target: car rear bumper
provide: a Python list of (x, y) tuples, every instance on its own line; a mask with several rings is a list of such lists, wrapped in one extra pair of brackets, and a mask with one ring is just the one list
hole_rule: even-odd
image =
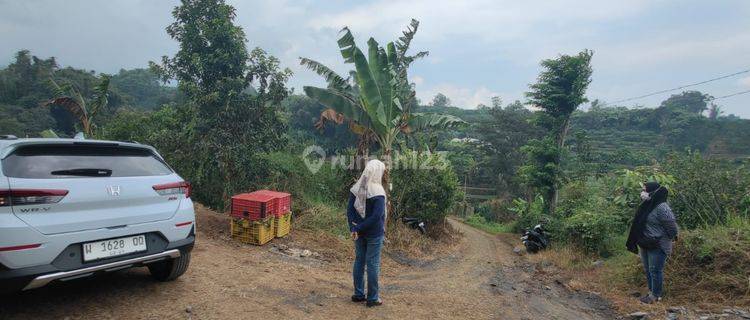
[(60, 280), (65, 281), (90, 276), (97, 272), (110, 272), (132, 267), (141, 264), (146, 264), (171, 258), (176, 258), (180, 256), (180, 251), (177, 249), (172, 249), (160, 253), (134, 258), (109, 263), (75, 270), (58, 272), (54, 273), (37, 276), (26, 285), (22, 290), (27, 290), (42, 287), (55, 280)]
[(82, 265), (74, 269), (63, 269), (53, 264), (15, 269), (10, 269), (0, 264), (0, 294), (5, 294), (42, 287), (54, 281), (66, 281), (134, 267), (144, 266), (150, 263), (178, 257), (191, 251), (196, 239), (193, 230), (187, 238), (168, 243), (165, 248), (155, 253), (150, 250), (141, 254), (128, 255), (92, 264)]

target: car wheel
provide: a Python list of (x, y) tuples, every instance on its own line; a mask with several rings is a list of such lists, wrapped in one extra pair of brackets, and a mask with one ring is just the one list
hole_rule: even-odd
[(183, 252), (179, 257), (163, 261), (152, 263), (147, 266), (153, 278), (159, 281), (171, 281), (176, 279), (185, 273), (188, 268), (190, 261), (190, 252)]

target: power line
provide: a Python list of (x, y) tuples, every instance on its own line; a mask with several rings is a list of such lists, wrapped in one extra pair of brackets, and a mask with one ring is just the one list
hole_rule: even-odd
[[(750, 73), (750, 69), (746, 69), (741, 71), (726, 75), (706, 80), (677, 87), (658, 91), (638, 96), (627, 98), (604, 104), (605, 105), (610, 105), (630, 101), (652, 96), (665, 93), (682, 89), (699, 85), (723, 79), (735, 76), (746, 73)], [(715, 98), (713, 100), (746, 93), (748, 92), (740, 92), (727, 96)]]
[(713, 98), (708, 100), (711, 101), (726, 98), (727, 98), (739, 95), (750, 93), (750, 90), (746, 90), (744, 91), (738, 92), (722, 96)]

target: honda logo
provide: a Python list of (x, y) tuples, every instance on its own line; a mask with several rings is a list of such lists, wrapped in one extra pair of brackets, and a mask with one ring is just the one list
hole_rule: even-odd
[(120, 196), (121, 191), (121, 187), (119, 186), (109, 186), (106, 188), (108, 193), (112, 196)]

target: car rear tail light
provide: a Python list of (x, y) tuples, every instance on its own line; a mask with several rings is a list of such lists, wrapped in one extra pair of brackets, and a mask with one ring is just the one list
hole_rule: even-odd
[(175, 224), (175, 227), (181, 227), (190, 225), (194, 222), (190, 221), (186, 221), (188, 222), (184, 222)]
[(182, 182), (168, 183), (166, 184), (154, 185), (153, 188), (158, 194), (164, 196), (180, 194), (184, 194), (186, 198), (190, 197), (191, 190), (191, 186), (189, 182), (183, 181)]
[(27, 244), (29, 245), (25, 245), (6, 247), (0, 247), (0, 252), (9, 251), (14, 251), (32, 249), (37, 248), (41, 246), (41, 244)]
[(11, 190), (0, 190), (0, 206), (15, 206), (28, 205), (51, 204), (57, 203), (63, 199), (68, 194), (68, 190), (44, 189), (13, 189)]

